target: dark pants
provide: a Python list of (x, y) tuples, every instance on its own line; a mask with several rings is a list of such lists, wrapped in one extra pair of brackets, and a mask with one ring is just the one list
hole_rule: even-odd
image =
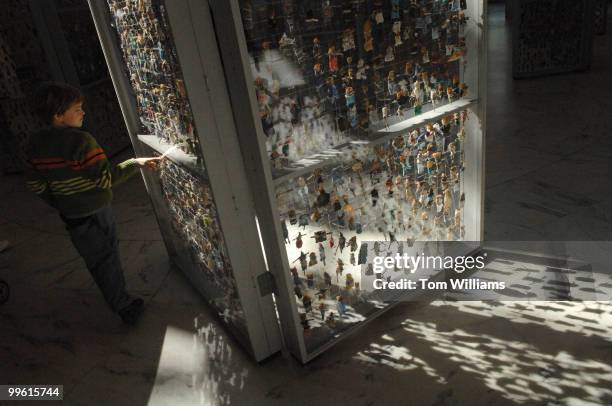
[(74, 246), (84, 260), (89, 271), (111, 309), (115, 312), (126, 307), (132, 301), (125, 289), (125, 281), (119, 256), (118, 243), (112, 209), (108, 206), (92, 215), (74, 219), (61, 216), (69, 233)]

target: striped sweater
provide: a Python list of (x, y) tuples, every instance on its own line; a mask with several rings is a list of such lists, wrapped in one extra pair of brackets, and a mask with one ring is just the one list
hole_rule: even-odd
[(135, 160), (131, 159), (114, 166), (110, 164), (103, 150), (90, 133), (74, 128), (49, 128), (31, 136), (27, 150), (28, 161), (26, 179), (28, 188), (68, 218), (77, 218), (90, 215), (110, 204), (112, 197), (111, 187), (120, 183), (136, 172)]

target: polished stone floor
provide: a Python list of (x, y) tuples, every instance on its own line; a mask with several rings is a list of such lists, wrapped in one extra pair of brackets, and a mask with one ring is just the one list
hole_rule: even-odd
[[(136, 177), (116, 191), (115, 209), (128, 286), (147, 300), (142, 322), (134, 329), (125, 328), (106, 308), (100, 295), (70, 243), (57, 216), (25, 191), (21, 177), (4, 177), (0, 183), (0, 239), (10, 239), (12, 248), (0, 256), (0, 278), (10, 283), (14, 296), (0, 308), (0, 383), (64, 384), (65, 404), (82, 405), (268, 405), (501, 405), (522, 404), (553, 405), (612, 404), (612, 306), (607, 302), (442, 302), (401, 304), (304, 368), (278, 355), (259, 366), (250, 361), (219, 324), (181, 273), (170, 265), (142, 182)], [(515, 82), (510, 77), (509, 37), (501, 8), (492, 8), (490, 21), (486, 201), (486, 240), (612, 240), (609, 213), (612, 206), (612, 71), (612, 35), (596, 38), (594, 63), (590, 72)]]

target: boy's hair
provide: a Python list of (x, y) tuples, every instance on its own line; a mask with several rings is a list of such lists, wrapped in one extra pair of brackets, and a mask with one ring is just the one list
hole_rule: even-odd
[(34, 103), (36, 107), (36, 111), (46, 123), (51, 124), (53, 120), (53, 116), (57, 114), (63, 114), (75, 103), (84, 101), (84, 97), (78, 88), (65, 83), (51, 82), (41, 84), (37, 91)]

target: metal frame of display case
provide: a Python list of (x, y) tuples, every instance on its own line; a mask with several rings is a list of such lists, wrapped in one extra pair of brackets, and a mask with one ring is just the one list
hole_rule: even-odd
[[(243, 306), (248, 313), (245, 317), (251, 343), (247, 347), (259, 361), (283, 347), (302, 362), (307, 362), (389, 309), (391, 305), (370, 314), (364, 321), (333, 337), (313, 351), (307, 349), (296, 303), (276, 197), (276, 187), (283, 181), (332, 163), (339, 154), (347, 154), (342, 147), (335, 148), (318, 162), (274, 176), (270, 165), (256, 99), (238, 0), (187, 0), (165, 2), (168, 19), (200, 142), (202, 155), (219, 213), (220, 220)], [(431, 123), (451, 113), (467, 109), (475, 119), (468, 120), (470, 137), (465, 146), (464, 190), (470, 199), (464, 210), (466, 232), (464, 240), (476, 242), (462, 253), (467, 254), (479, 249), (483, 234), (484, 194), (484, 146), (486, 94), (486, 1), (480, 0), (468, 1), (469, 30), (466, 35), (468, 65), (473, 67), (462, 81), (469, 86), (470, 97), (391, 125), (379, 131), (366, 141), (371, 146), (389, 141), (398, 134)], [(89, 0), (101, 41), (132, 141), (139, 156), (144, 155), (148, 147), (163, 153), (169, 146), (158, 145), (155, 139), (138, 134), (138, 119), (130, 83), (125, 75), (115, 37), (110, 27), (106, 0)], [(206, 297), (204, 283), (174, 249), (175, 243), (153, 174), (145, 174), (145, 179), (170, 255)], [(197, 165), (182, 153), (169, 157), (185, 166)]]
[[(206, 181), (210, 183), (223, 233), (241, 304), (245, 314), (247, 337), (230, 328), (238, 340), (258, 362), (281, 350), (281, 338), (271, 293), (259, 288), (258, 278), (265, 272), (265, 261), (257, 232), (256, 219), (238, 145), (235, 137), (230, 136), (234, 131), (231, 116), (223, 116), (215, 109), (223, 102), (208, 88), (208, 83), (219, 80), (221, 62), (215, 59), (214, 48), (207, 49), (207, 57), (203, 58), (196, 46), (201, 45), (193, 35), (195, 26), (212, 28), (210, 24), (186, 25), (185, 2), (167, 2), (167, 13), (173, 30), (172, 34), (188, 90), (188, 97), (194, 116), (194, 122), (200, 134), (206, 134), (200, 138), (201, 154), (206, 164)], [(110, 13), (106, 0), (89, 0), (90, 7), (132, 143), (138, 156), (150, 156), (152, 150), (162, 155), (172, 146), (159, 144), (138, 133), (140, 128), (134, 93), (124, 68), (116, 34), (111, 25)], [(182, 252), (170, 225), (169, 214), (162, 201), (160, 186), (155, 174), (144, 172), (143, 176), (170, 258), (187, 276), (196, 288), (205, 298), (209, 297), (209, 288), (199, 269), (194, 267), (186, 260), (187, 254)], [(167, 157), (186, 170), (198, 173), (195, 160), (179, 150)]]
[[(309, 352), (305, 346), (288, 270), (290, 266), (285, 247), (276, 201), (274, 197), (275, 187), (281, 180), (299, 175), (320, 166), (329, 165), (337, 154), (342, 152), (341, 147), (331, 152), (328, 157), (307, 167), (296, 169), (291, 173), (274, 178), (270, 168), (261, 121), (259, 117), (255, 93), (252, 86), (253, 80), (238, 0), (218, 1), (211, 0), (209, 4), (214, 20), (232, 102), (234, 116), (250, 182), (254, 190), (266, 191), (254, 196), (261, 227), (261, 232), (270, 270), (274, 275), (279, 286), (277, 304), (286, 344), (293, 355), (303, 362), (311, 360), (345, 337), (393, 306), (388, 306), (338, 337), (333, 338), (316, 350)], [(464, 215), (471, 220), (466, 226), (466, 241), (473, 241), (477, 243), (466, 248), (465, 254), (478, 251), (483, 237), (484, 197), (484, 137), (486, 125), (486, 82), (487, 52), (486, 33), (487, 11), (486, 1), (468, 1), (467, 15), (470, 19), (469, 32), (466, 36), (468, 52), (468, 64), (475, 67), (463, 81), (468, 84), (471, 97), (467, 100), (461, 99), (436, 111), (413, 117), (380, 131), (368, 142), (372, 145), (391, 140), (394, 135), (432, 122), (447, 114), (468, 108), (478, 119), (471, 121), (469, 131), (475, 134), (466, 148), (466, 160), (465, 177), (469, 180), (465, 187), (466, 194), (470, 194), (471, 203), (466, 209)], [(198, 8), (204, 8), (199, 0), (188, 0), (194, 21), (199, 21)]]

